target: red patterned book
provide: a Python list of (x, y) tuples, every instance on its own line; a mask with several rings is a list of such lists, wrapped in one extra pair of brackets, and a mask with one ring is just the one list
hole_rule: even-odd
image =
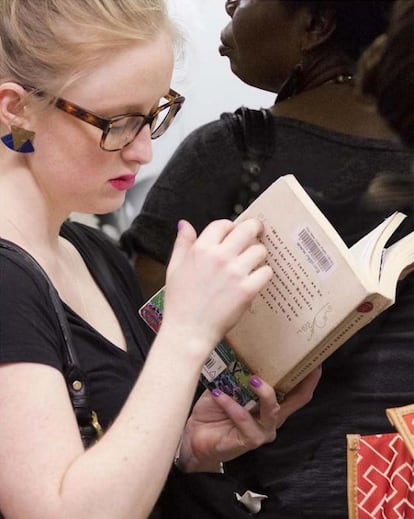
[(387, 410), (387, 414), (399, 432), (393, 433), (361, 436), (353, 434), (347, 435), (348, 451), (348, 497), (349, 519), (414, 519), (414, 404), (408, 407)]

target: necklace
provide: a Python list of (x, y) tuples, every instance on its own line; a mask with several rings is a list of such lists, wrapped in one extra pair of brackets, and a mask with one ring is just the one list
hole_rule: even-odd
[(348, 75), (343, 74), (336, 76), (336, 77), (326, 81), (320, 85), (333, 84), (344, 84), (353, 83), (354, 79), (354, 75)]
[(297, 65), (289, 78), (285, 82), (280, 89), (275, 102), (278, 103), (286, 99), (290, 99), (299, 94), (305, 90), (309, 90), (328, 84), (351, 84), (353, 81), (353, 74), (341, 74), (310, 87), (310, 83), (306, 88), (304, 83), (303, 68)]

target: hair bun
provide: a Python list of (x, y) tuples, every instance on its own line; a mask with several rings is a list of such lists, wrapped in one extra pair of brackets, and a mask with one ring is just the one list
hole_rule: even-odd
[(375, 39), (371, 46), (367, 48), (361, 57), (358, 64), (357, 79), (357, 88), (360, 93), (367, 96), (371, 96), (375, 98), (378, 96), (378, 79), (380, 72), (381, 62), (388, 40), (387, 34), (382, 34)]

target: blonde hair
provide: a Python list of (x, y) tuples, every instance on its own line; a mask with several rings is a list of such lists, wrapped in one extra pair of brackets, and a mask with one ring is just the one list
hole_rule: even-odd
[(179, 42), (179, 35), (169, 18), (164, 0), (0, 0), (0, 82), (12, 81), (48, 92), (58, 93), (63, 87), (73, 82), (95, 64), (101, 63), (111, 54), (136, 42), (152, 40), (163, 30), (171, 35), (173, 42)]

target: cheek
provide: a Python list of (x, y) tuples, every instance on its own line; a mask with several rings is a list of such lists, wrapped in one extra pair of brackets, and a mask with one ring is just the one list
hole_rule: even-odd
[(55, 117), (49, 119), (46, 126), (40, 129), (40, 137), (48, 147), (51, 152), (55, 151), (61, 153), (67, 153), (70, 157), (73, 153), (75, 157), (84, 150), (98, 148), (101, 135), (101, 131), (97, 128), (90, 126), (75, 118), (57, 112)]
[(259, 32), (251, 31), (250, 27), (246, 29), (241, 25), (234, 28), (233, 32), (235, 47), (235, 52), (232, 56), (230, 61), (232, 70), (243, 82), (259, 88), (262, 86), (262, 78), (264, 72), (265, 76), (270, 70), (269, 61), (270, 57), (265, 51)]
[(39, 154), (48, 161), (59, 163), (63, 166), (68, 166), (73, 163), (82, 164), (88, 157), (92, 157), (100, 154), (101, 150), (99, 144), (101, 133), (99, 129), (90, 127), (75, 119), (70, 119), (67, 117), (63, 125), (58, 113), (58, 117), (49, 118), (46, 125), (41, 125), (36, 133), (35, 147)]
[[(99, 147), (100, 130), (92, 128), (85, 128), (71, 124), (59, 125), (50, 121), (46, 127), (40, 127), (36, 134), (34, 145), (35, 151), (33, 158), (35, 169), (40, 172), (45, 171), (48, 175), (47, 181), (51, 189), (56, 182), (56, 189), (62, 188), (71, 191), (76, 191), (76, 185), (80, 185), (84, 188), (90, 183), (96, 182), (97, 175), (103, 175), (106, 155)], [(81, 177), (83, 182), (78, 182)]]
[(234, 15), (232, 22), (232, 31), (235, 44), (239, 53), (243, 59), (250, 54), (255, 54), (260, 47), (260, 32), (256, 22), (256, 19), (249, 16), (248, 10), (240, 10)]
[(272, 18), (271, 13), (265, 16), (264, 11), (259, 14), (255, 11), (255, 16), (248, 16), (247, 8), (246, 12), (242, 12), (233, 25), (233, 35), (237, 50), (237, 54), (234, 72), (245, 82), (258, 88), (276, 92), (292, 71), (295, 65), (299, 62), (301, 57), (299, 52), (296, 57), (291, 47), (292, 39), (287, 23), (284, 28)]
[(232, 21), (232, 30), (234, 42), (237, 53), (238, 66), (244, 69), (254, 71), (254, 69), (264, 63), (269, 67), (269, 62), (277, 48), (278, 43), (276, 40), (275, 25), (273, 20), (269, 20), (267, 12), (257, 4), (252, 8), (239, 8), (236, 12)]

